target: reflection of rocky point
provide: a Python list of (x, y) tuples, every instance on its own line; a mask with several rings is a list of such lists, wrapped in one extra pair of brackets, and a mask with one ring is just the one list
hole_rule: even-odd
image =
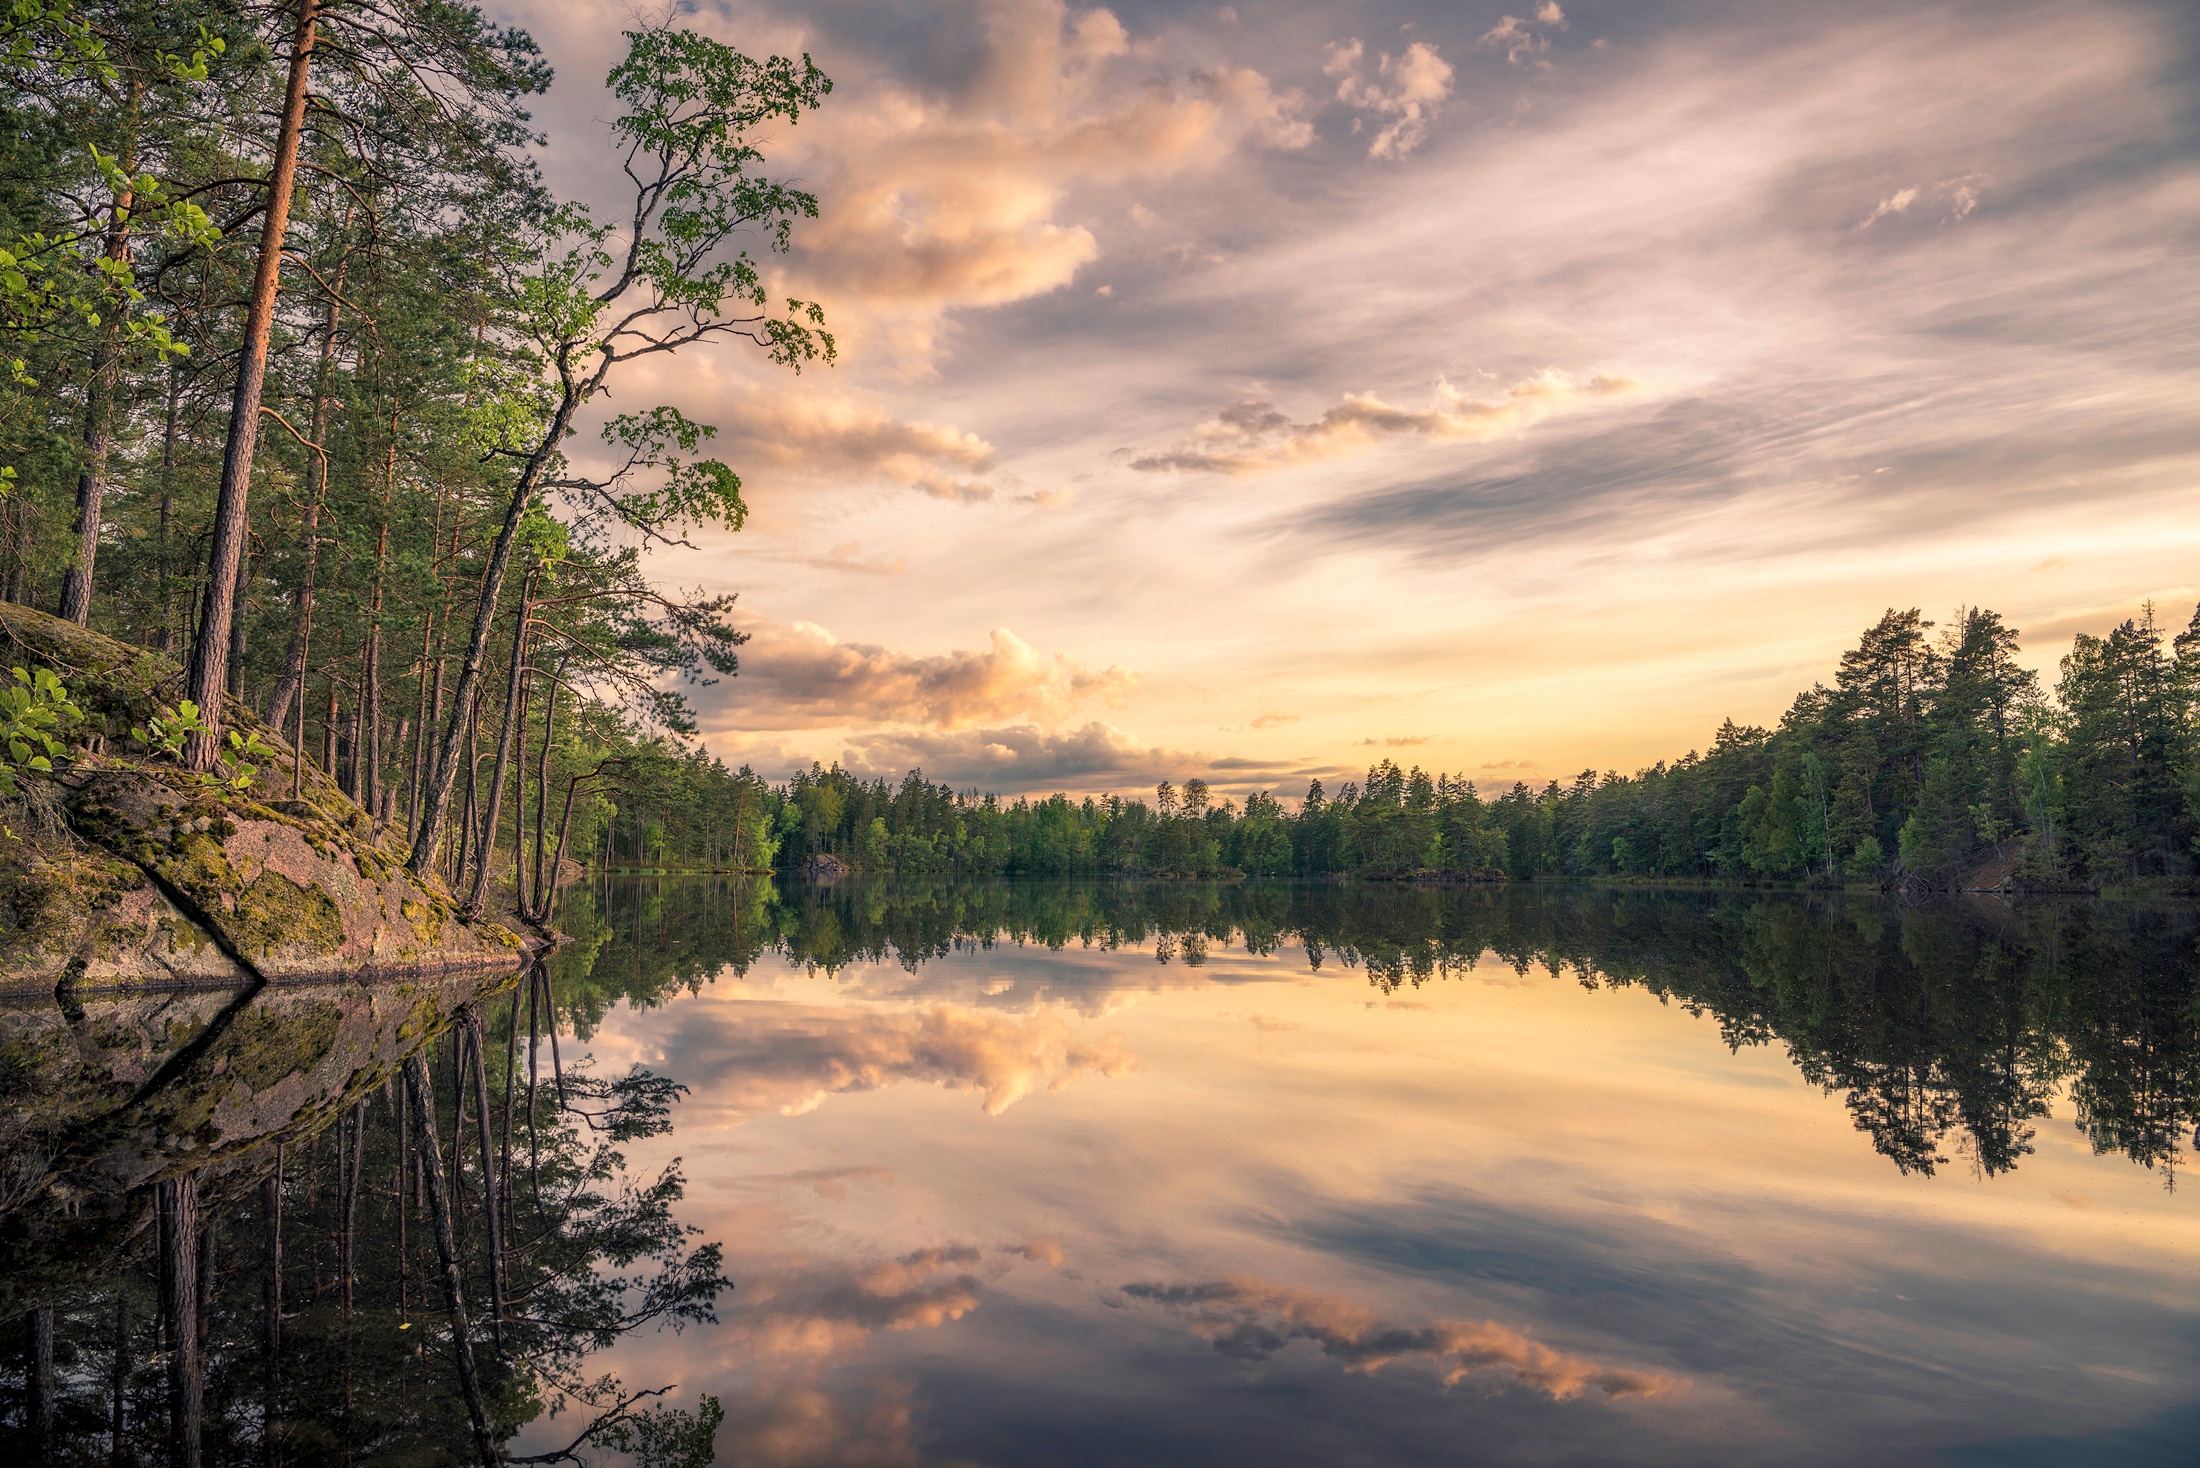
[(406, 1051), (446, 1026), (454, 1009), (510, 983), (504, 975), (171, 993), (95, 995), (0, 1005), (0, 1157), (6, 1160), (0, 1187), (0, 1316), (15, 1293), (48, 1269), (71, 1273), (119, 1247), (144, 1225), (149, 1185), (191, 1172), (205, 1192), (265, 1171), (267, 1150), (279, 1139), (311, 1137), (394, 1074)]

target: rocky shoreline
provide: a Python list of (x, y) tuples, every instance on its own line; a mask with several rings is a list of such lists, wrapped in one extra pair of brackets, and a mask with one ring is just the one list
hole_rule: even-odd
[(406, 870), (404, 832), (375, 821), (310, 760), (299, 761), (281, 736), (232, 699), (223, 710), (226, 727), (254, 734), (269, 751), (249, 788), (231, 790), (126, 754), (131, 730), (180, 697), (182, 671), (166, 659), (20, 605), (0, 604), (0, 678), (13, 666), (53, 668), (87, 718), (72, 736), (71, 757), (51, 780), (37, 779), (3, 815), (9, 833), (0, 839), (0, 994), (75, 988), (169, 987), (515, 968), (539, 943), (494, 920), (467, 920), (450, 895)]

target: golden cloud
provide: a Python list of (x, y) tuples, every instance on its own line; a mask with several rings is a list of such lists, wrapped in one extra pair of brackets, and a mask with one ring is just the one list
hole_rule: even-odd
[(798, 1115), (816, 1108), (833, 1095), (877, 1090), (905, 1081), (928, 1082), (950, 1090), (978, 1092), (986, 1115), (997, 1115), (1041, 1088), (1059, 1092), (1087, 1073), (1112, 1078), (1127, 1074), (1137, 1063), (1115, 1034), (1087, 1037), (1055, 1014), (1041, 1013), (1022, 1018), (940, 1004), (920, 1010), (861, 1010), (753, 1000), (693, 1017), (674, 1041), (689, 1072), (709, 1074), (713, 1103), (736, 1113)]
[(920, 92), (887, 76), (867, 80), (864, 103), (828, 108), (803, 140), (815, 139), (813, 186), (831, 205), (805, 234), (793, 284), (798, 293), (820, 295), (839, 322), (862, 334), (876, 325), (905, 358), (920, 366), (933, 352), (940, 314), (955, 307), (1000, 305), (1057, 289), (1099, 255), (1099, 242), (1086, 226), (1056, 218), (1070, 189), (1095, 182), (1149, 181), (1215, 166), (1243, 146), (1300, 148), (1313, 139), (1296, 94), (1278, 92), (1259, 72), (1234, 67), (1169, 76), (1150, 66), (1157, 45), (1133, 40), (1110, 10), (1072, 10), (1057, 0), (1014, 0), (985, 7), (965, 22), (980, 35), (968, 82), (950, 92)]
[(1228, 1355), (1263, 1360), (1294, 1340), (1309, 1340), (1351, 1372), (1372, 1372), (1400, 1359), (1417, 1358), (1431, 1362), (1447, 1386), (1484, 1369), (1507, 1372), (1524, 1385), (1558, 1399), (1577, 1398), (1593, 1387), (1609, 1398), (1652, 1397), (1685, 1387), (1684, 1380), (1557, 1351), (1512, 1328), (1490, 1321), (1437, 1320), (1422, 1327), (1399, 1326), (1346, 1298), (1285, 1288), (1246, 1275), (1211, 1282), (1179, 1285), (1131, 1284), (1123, 1294), (1190, 1314), (1193, 1331)]
[(876, 404), (852, 396), (830, 394), (806, 382), (798, 387), (749, 384), (732, 400), (721, 424), (731, 454), (750, 475), (760, 466), (777, 478), (809, 483), (885, 482), (910, 487), (936, 498), (966, 502), (992, 499), (996, 487), (985, 478), (996, 470), (996, 448), (978, 434), (946, 424), (900, 420)]
[(934, 655), (907, 654), (875, 644), (839, 641), (829, 630), (810, 622), (750, 624), (751, 640), (743, 652), (739, 685), (728, 689), (738, 704), (738, 719), (748, 728), (814, 728), (856, 724), (916, 724), (949, 731), (1022, 717), (1056, 719), (1089, 704), (1119, 705), (1137, 685), (1136, 675), (1116, 665), (1097, 671), (1061, 654), (1045, 658), (1008, 628), (994, 628), (985, 648)]

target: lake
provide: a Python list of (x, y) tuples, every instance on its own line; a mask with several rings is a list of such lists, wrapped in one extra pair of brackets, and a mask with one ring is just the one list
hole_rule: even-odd
[[(2189, 1463), (2200, 1413), (2200, 1231), (2183, 1177), (2200, 1117), (2200, 909), (2077, 901), (1900, 905), (1853, 896), (1597, 889), (1073, 883), (771, 883), (624, 875), (573, 888), (558, 919), (577, 939), (518, 991), (422, 993), (412, 1014), (476, 1013), (504, 1195), (533, 1186), (504, 1227), (524, 1242), (559, 1158), (616, 1152), (620, 1167), (570, 1164), (606, 1202), (679, 1169), (646, 1249), (546, 1267), (507, 1328), (573, 1386), (613, 1372), (630, 1390), (677, 1384), (663, 1403), (718, 1399), (720, 1464), (1625, 1463)], [(205, 1247), (205, 1461), (257, 1462), (271, 1402), (285, 1462), (469, 1460), (417, 1173), (406, 1173), (394, 1064), (431, 1037), (386, 1021), (294, 1115), (232, 1125), (180, 1103), (91, 1152), (27, 1161), (34, 1127), (9, 1132), (10, 1310), (50, 1300), (59, 1404), (47, 1440), (56, 1459), (160, 1461), (167, 1447), (152, 1180), (195, 1166), (218, 1244)], [(206, 996), (121, 996), (15, 1006), (7, 1054), (68, 1032), (205, 1028)], [(714, 1267), (733, 1285), (679, 1329), (580, 1327), (589, 1268), (672, 1298)], [(283, 1381), (264, 1371), (258, 1179), (286, 1145)], [(526, 1090), (527, 1010), (543, 1017), (536, 1087), (569, 1086), (614, 1121), (512, 1140), (505, 1076)], [(562, 1449), (588, 1417), (575, 1405), (519, 1425), (512, 1454)], [(463, 1203), (480, 1112), (453, 1114), (439, 1132)], [(516, 1424), (554, 1395), (492, 1369), (491, 1411)], [(28, 1358), (8, 1356), (8, 1431), (28, 1433)], [(615, 1088), (636, 1066), (686, 1089), (677, 1099)], [(455, 1046), (433, 1039), (429, 1080), (463, 1078)], [(142, 1080), (107, 1111), (151, 1105)], [(482, 1246), (462, 1207), (459, 1249)]]

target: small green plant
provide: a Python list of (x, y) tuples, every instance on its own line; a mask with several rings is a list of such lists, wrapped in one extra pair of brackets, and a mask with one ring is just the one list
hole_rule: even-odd
[(58, 735), (83, 720), (82, 711), (73, 703), (65, 686), (51, 669), (40, 667), (34, 673), (18, 666), (12, 670), (12, 682), (0, 687), (0, 748), (6, 756), (0, 760), (0, 795), (14, 796), (19, 787), (20, 771), (51, 775), (54, 761), (66, 753)]
[[(198, 704), (186, 698), (172, 711), (165, 709), (153, 715), (147, 725), (133, 726), (132, 737), (145, 747), (173, 760), (180, 760), (190, 737), (207, 729)], [(227, 733), (228, 753), (214, 772), (196, 775), (197, 783), (240, 791), (250, 788), (258, 766), (246, 761), (272, 757), (276, 752), (262, 742), (256, 730), (243, 735), (233, 730)]]

